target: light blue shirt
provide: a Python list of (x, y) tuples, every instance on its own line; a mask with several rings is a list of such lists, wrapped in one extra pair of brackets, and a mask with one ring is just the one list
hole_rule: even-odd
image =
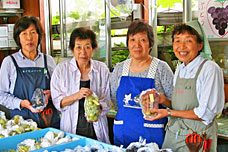
[[(198, 107), (194, 108), (194, 113), (200, 118), (204, 120), (203, 123), (207, 125), (212, 122), (212, 121), (222, 110), (224, 106), (225, 97), (224, 92), (224, 81), (222, 69), (218, 66), (215, 62), (208, 60), (204, 65), (202, 68), (197, 80), (196, 87), (197, 94), (197, 98), (199, 103)], [(176, 80), (179, 72), (180, 79), (181, 78), (194, 78), (198, 69), (200, 65), (205, 59), (200, 55), (199, 55), (192, 61), (186, 66), (182, 63), (181, 65), (177, 67), (174, 77), (174, 85), (176, 84)]]
[[(20, 102), (25, 99), (20, 99), (14, 96), (13, 94), (15, 86), (17, 75), (16, 68), (10, 56), (6, 56), (8, 57), (5, 57), (2, 63), (0, 71), (0, 104), (10, 109), (20, 109)], [(19, 51), (13, 54), (13, 56), (15, 59), (19, 67), (43, 67), (45, 66), (44, 63), (43, 53), (42, 53), (38, 51), (38, 54), (34, 61), (31, 60), (27, 58), (23, 55), (21, 50), (19, 50)], [(54, 60), (51, 56), (47, 55), (47, 64), (50, 75), (52, 75), (53, 72), (56, 65), (55, 61)]]

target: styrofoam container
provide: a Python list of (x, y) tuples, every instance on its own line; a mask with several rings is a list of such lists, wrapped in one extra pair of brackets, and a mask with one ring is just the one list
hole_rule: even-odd
[(96, 140), (88, 138), (83, 138), (83, 139), (75, 141), (60, 145), (56, 145), (51, 147), (46, 147), (48, 148), (40, 149), (33, 152), (42, 152), (44, 149), (48, 151), (48, 152), (55, 151), (63, 151), (67, 149), (72, 149), (72, 150), (79, 145), (83, 147), (87, 145), (88, 146), (92, 146), (98, 144), (102, 146), (104, 148), (110, 149), (111, 150), (113, 146), (113, 145), (108, 144), (106, 143), (100, 142)]
[[(44, 129), (43, 129), (26, 133), (25, 133), (18, 135), (2, 138), (0, 140), (0, 152), (3, 151), (16, 150), (17, 148), (17, 144), (18, 144), (27, 139), (39, 139), (45, 136), (45, 135), (48, 131), (52, 131), (59, 134), (60, 130), (53, 128), (46, 128)], [(77, 137), (81, 139), (85, 138), (85, 137), (65, 132), (64, 134), (64, 138), (67, 134), (68, 135), (72, 138), (75, 137)], [(42, 148), (40, 149), (35, 151), (42, 151), (46, 149), (44, 148)], [(58, 145), (64, 145), (65, 143), (61, 144)], [(55, 144), (53, 147), (56, 146)], [(74, 141), (69, 142), (70, 143)]]

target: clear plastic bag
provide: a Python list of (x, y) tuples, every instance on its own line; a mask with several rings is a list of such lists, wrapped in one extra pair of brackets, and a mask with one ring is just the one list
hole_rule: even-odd
[(146, 139), (143, 139), (140, 135), (139, 140), (138, 142), (134, 142), (130, 143), (130, 145), (126, 148), (126, 152), (172, 152), (172, 150), (170, 149), (159, 149), (159, 145), (158, 147), (157, 143), (153, 142), (149, 143), (146, 143)]
[(142, 108), (142, 112), (144, 116), (144, 118), (151, 118), (157, 115), (152, 113), (151, 114), (151, 109), (154, 108), (158, 109), (159, 107), (160, 93), (158, 92), (154, 89), (148, 89), (146, 90), (141, 92), (140, 97), (140, 104)]
[(34, 92), (33, 93), (32, 100), (31, 98), (31, 103), (34, 109), (38, 110), (42, 109), (46, 107), (46, 96), (43, 91), (44, 90), (40, 88), (36, 88)]
[(94, 93), (89, 97), (85, 98), (84, 106), (85, 114), (88, 122), (89, 121), (97, 121), (98, 119), (98, 117), (100, 109), (99, 99), (95, 93)]

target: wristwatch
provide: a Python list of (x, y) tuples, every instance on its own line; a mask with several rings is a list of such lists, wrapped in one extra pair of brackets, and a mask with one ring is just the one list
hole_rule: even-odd
[(171, 117), (171, 112), (169, 108), (167, 109), (168, 111), (168, 117)]

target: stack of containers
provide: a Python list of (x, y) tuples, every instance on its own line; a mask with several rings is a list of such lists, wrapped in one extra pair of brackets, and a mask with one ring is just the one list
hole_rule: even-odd
[(20, 8), (20, 0), (0, 0), (0, 8)]
[(14, 24), (1, 24), (0, 27), (0, 48), (14, 47), (18, 47), (17, 46), (13, 38), (13, 32)]
[(8, 41), (8, 28), (7, 24), (1, 24), (0, 27), (0, 48), (4, 48), (9, 46)]

